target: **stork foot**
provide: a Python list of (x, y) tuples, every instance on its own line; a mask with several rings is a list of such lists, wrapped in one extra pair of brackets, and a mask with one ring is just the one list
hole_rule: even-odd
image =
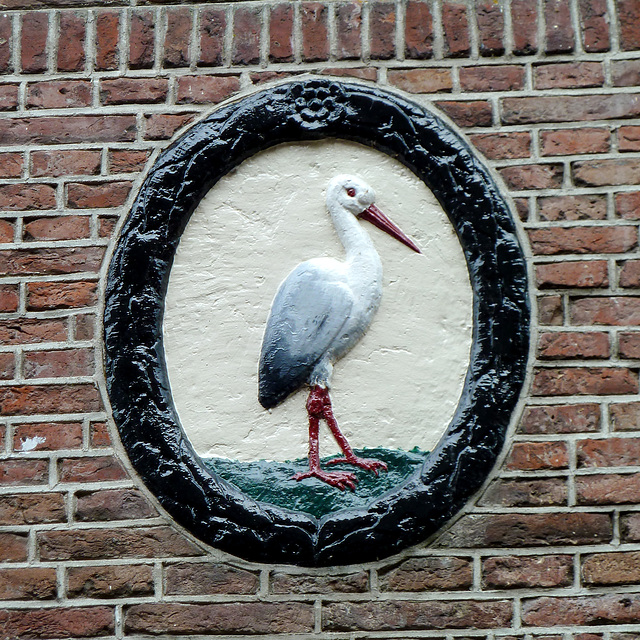
[(323, 464), (330, 465), (342, 463), (350, 464), (369, 471), (373, 471), (377, 477), (379, 470), (387, 471), (387, 464), (382, 461), (375, 459), (362, 458), (355, 456), (346, 456), (339, 458), (333, 459), (326, 462)]
[(357, 479), (354, 473), (341, 471), (335, 472), (328, 472), (320, 469), (297, 473), (291, 477), (297, 481), (299, 481), (307, 478), (314, 477), (328, 484), (341, 490), (348, 488), (353, 491), (357, 482)]

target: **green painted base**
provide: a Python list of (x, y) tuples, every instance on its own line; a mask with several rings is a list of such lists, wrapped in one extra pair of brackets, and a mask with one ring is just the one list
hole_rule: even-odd
[[(323, 468), (330, 470), (349, 470), (356, 474), (358, 481), (355, 491), (336, 489), (315, 478), (296, 481), (291, 479), (294, 474), (308, 470), (307, 458), (284, 462), (260, 461), (244, 462), (219, 458), (203, 458), (204, 464), (221, 477), (233, 484), (250, 497), (285, 508), (308, 513), (319, 518), (327, 514), (345, 509), (362, 508), (403, 482), (424, 462), (427, 453), (415, 448), (410, 452), (380, 448), (356, 450), (356, 455), (383, 460), (388, 466), (388, 471), (378, 475), (346, 464), (338, 464)], [(323, 459), (323, 463), (337, 456), (330, 456)]]

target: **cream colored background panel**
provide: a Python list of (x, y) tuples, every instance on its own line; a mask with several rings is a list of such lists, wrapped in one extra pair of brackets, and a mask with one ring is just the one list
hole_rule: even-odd
[[(432, 448), (440, 438), (456, 409), (468, 365), (472, 331), (472, 294), (463, 253), (451, 225), (432, 193), (410, 170), (388, 156), (355, 143), (335, 141), (282, 145), (255, 155), (218, 183), (205, 197), (193, 215), (180, 242), (169, 282), (164, 321), (165, 350), (173, 397), (184, 429), (199, 454), (243, 460), (266, 459), (279, 461), (307, 456), (308, 433), (305, 406), (307, 388), (300, 391), (269, 412), (262, 408), (257, 401), (257, 369), (263, 332), (272, 300), (280, 283), (298, 263), (319, 256), (343, 257), (343, 252), (325, 207), (324, 190), (329, 180), (338, 173), (353, 173), (365, 179), (377, 192), (376, 204), (422, 248), (421, 256), (365, 222), (383, 263), (384, 281), (381, 307), (364, 339), (335, 366), (331, 395), (338, 423), (354, 447)], [(322, 427), (321, 457), (339, 450)]]

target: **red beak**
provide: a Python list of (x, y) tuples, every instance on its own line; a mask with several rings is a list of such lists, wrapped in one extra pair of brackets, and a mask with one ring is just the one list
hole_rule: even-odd
[(394, 238), (398, 240), (416, 252), (421, 253), (417, 245), (396, 225), (383, 213), (376, 206), (372, 204), (359, 215), (358, 217), (368, 221)]

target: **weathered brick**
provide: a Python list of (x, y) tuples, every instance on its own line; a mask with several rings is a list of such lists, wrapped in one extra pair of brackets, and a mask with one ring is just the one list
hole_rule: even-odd
[(27, 309), (34, 310), (77, 308), (96, 305), (97, 299), (97, 282), (74, 282), (65, 283), (55, 282), (31, 282), (27, 284)]
[(200, 19), (200, 48), (197, 66), (219, 66), (223, 63), (224, 47), (224, 41), (226, 26), (226, 15), (224, 9), (217, 9), (206, 7), (201, 10)]
[(524, 67), (517, 65), (494, 65), (490, 66), (479, 66), (461, 67), (459, 71), (460, 82), (461, 88), (465, 91), (508, 91), (522, 89), (524, 84)]
[(9, 352), (7, 353), (0, 353), (0, 380), (12, 380), (15, 376), (15, 358), (13, 353)]
[(624, 253), (636, 247), (637, 243), (637, 231), (635, 227), (630, 226), (618, 227), (574, 227), (533, 229), (529, 231), (529, 236), (532, 246), (533, 252), (538, 255), (543, 255), (601, 253)]
[(24, 157), (22, 153), (10, 152), (5, 153), (0, 153), (0, 178), (17, 178), (21, 177), (24, 164)]
[(37, 532), (37, 539), (40, 551), (40, 558), (44, 560), (90, 560), (108, 558), (131, 558), (140, 557), (151, 558), (199, 555), (200, 549), (170, 527), (161, 526), (145, 528), (108, 528), (73, 530), (68, 531), (46, 530)]
[(60, 16), (60, 20), (58, 38), (57, 67), (59, 71), (83, 71), (85, 60), (84, 45), (85, 47), (85, 25), (87, 18), (86, 12), (63, 12)]
[(546, 587), (544, 588), (571, 586), (573, 579), (573, 560), (571, 556), (511, 556), (493, 557), (484, 559), (482, 565), (483, 582), (484, 588), (495, 589), (502, 589), (536, 587)]
[(506, 461), (506, 468), (510, 470), (528, 470), (553, 469), (566, 468), (569, 462), (567, 447), (564, 442), (519, 442), (514, 444)]
[(622, 326), (640, 324), (640, 298), (628, 297), (611, 297), (609, 298), (583, 298), (572, 301), (570, 311), (572, 324)]
[(621, 287), (636, 287), (640, 286), (640, 260), (629, 260), (622, 263), (619, 279), (619, 283)]
[(167, 24), (164, 43), (163, 61), (163, 65), (168, 68), (175, 68), (189, 66), (190, 60), (190, 56), (189, 45), (191, 33), (192, 18), (190, 9), (185, 7), (168, 9), (166, 16)]
[(17, 311), (19, 299), (18, 285), (0, 285), (0, 312), (13, 312)]
[(233, 21), (232, 62), (236, 65), (249, 65), (259, 63), (260, 59), (261, 8), (247, 8), (240, 6), (235, 9)]
[(445, 591), (470, 589), (473, 581), (473, 566), (471, 558), (447, 557), (427, 557), (409, 558), (397, 566), (384, 570), (379, 570), (379, 583), (381, 591), (388, 591), (421, 592), (434, 590)]
[(429, 4), (423, 0), (408, 0), (405, 4), (405, 57), (409, 59), (426, 59), (431, 57), (433, 52), (433, 20)]
[(474, 134), (469, 136), (471, 143), (482, 153), (489, 159), (505, 159), (524, 158), (529, 156), (531, 152), (531, 135), (527, 132), (515, 132), (511, 133)]
[(23, 73), (40, 73), (47, 70), (47, 40), (48, 32), (49, 14), (45, 12), (27, 12), (22, 17), (21, 58), (21, 65)]
[(97, 13), (95, 24), (95, 40), (95, 68), (98, 70), (110, 70), (117, 69), (118, 65), (118, 53), (120, 16), (120, 12), (116, 10), (100, 9)]
[(0, 462), (0, 485), (6, 486), (33, 485), (39, 485), (47, 482), (48, 478), (48, 461), (40, 459), (7, 459)]
[(15, 225), (13, 220), (0, 219), (0, 243), (9, 243), (14, 242), (15, 230)]
[(618, 149), (621, 151), (636, 151), (640, 150), (640, 127), (634, 126), (625, 126), (618, 129)]
[(611, 66), (612, 80), (613, 86), (619, 87), (620, 86), (638, 86), (640, 83), (640, 60), (636, 59), (629, 60), (612, 61)]
[(107, 105), (127, 104), (131, 103), (140, 104), (162, 103), (166, 101), (168, 90), (168, 80), (163, 78), (117, 78), (113, 79), (103, 79), (100, 84), (100, 97), (102, 104)]
[[(101, 238), (110, 238), (113, 236), (118, 221), (117, 217), (111, 216), (100, 216), (98, 223), (98, 233)], [(83, 339), (82, 337), (77, 339)]]
[(640, 159), (630, 158), (617, 159), (587, 160), (572, 163), (572, 171), (575, 184), (579, 186), (592, 186), (615, 185), (640, 184)]
[(15, 495), (0, 495), (0, 525), (23, 525), (62, 522), (66, 521), (64, 493), (46, 493), (28, 494), (22, 493)]
[(145, 139), (154, 140), (159, 140), (170, 139), (176, 132), (195, 118), (195, 114), (190, 113), (180, 114), (165, 114), (153, 113), (145, 116), (145, 128), (144, 135)]
[[(35, 177), (58, 177), (70, 175), (95, 175), (100, 172), (101, 154), (99, 150), (75, 150), (55, 151), (32, 151), (31, 156), (31, 175)], [(57, 219), (61, 221), (62, 217)]]
[(103, 408), (97, 388), (90, 384), (64, 384), (62, 385), (50, 385), (36, 386), (28, 385), (0, 387), (0, 415), (20, 415), (95, 412)]
[(564, 170), (562, 164), (537, 164), (533, 165), (522, 165), (505, 167), (499, 170), (509, 189), (519, 190), (548, 189), (559, 188), (562, 184)]
[(604, 82), (604, 76), (601, 62), (572, 62), (570, 63), (547, 63), (534, 66), (534, 85), (536, 89), (574, 88), (595, 87), (602, 86)]
[(604, 287), (608, 286), (608, 269), (606, 261), (579, 261), (577, 262), (547, 263), (536, 265), (536, 281), (540, 289), (551, 288), (585, 288)]
[(88, 183), (70, 183), (67, 187), (67, 203), (69, 207), (75, 209), (108, 208), (117, 207), (123, 205), (126, 201), (132, 186), (130, 181), (101, 183), (96, 182)]
[(38, 240), (69, 240), (87, 238), (90, 236), (90, 231), (89, 218), (85, 216), (72, 216), (64, 217), (49, 217), (30, 219), (25, 219), (25, 223), (23, 229), (23, 239), (27, 241)]
[(470, 42), (469, 29), (466, 4), (457, 0), (447, 0), (442, 7), (442, 26), (444, 33), (445, 55), (448, 57), (464, 57), (469, 55), (471, 50)]
[(65, 341), (68, 335), (67, 324), (67, 320), (63, 318), (59, 319), (28, 319), (0, 321), (0, 341), (5, 345), (30, 344), (37, 343)]
[(45, 423), (32, 423), (18, 424), (14, 426), (13, 450), (18, 452), (33, 451), (49, 451), (69, 449), (78, 449), (82, 447), (82, 423), (78, 422), (67, 423), (63, 422), (49, 422)]
[(609, 594), (601, 595), (574, 597), (545, 597), (528, 599), (523, 602), (522, 615), (523, 622), (528, 625), (554, 626), (563, 625), (577, 625), (630, 624), (640, 621), (640, 596), (636, 594)]
[(615, 194), (615, 204), (616, 214), (622, 218), (632, 220), (640, 219), (640, 191)]
[(411, 93), (425, 93), (448, 92), (453, 88), (450, 70), (445, 69), (429, 68), (427, 69), (396, 69), (388, 71), (388, 77), (389, 83)]
[(139, 172), (143, 170), (150, 155), (150, 151), (146, 150), (126, 149), (111, 149), (108, 154), (108, 169), (110, 173), (126, 173)]
[[(250, 80), (254, 85), (258, 85), (271, 82), (288, 79), (300, 75), (300, 71), (253, 71), (249, 73)], [(331, 75), (326, 68), (318, 72), (322, 75)], [(335, 75), (343, 75), (348, 76), (348, 73), (338, 73)], [(343, 69), (344, 72), (350, 71), (350, 69)]]
[(562, 298), (561, 296), (540, 296), (537, 298), (538, 312), (538, 322), (542, 325), (562, 325), (564, 321), (564, 314)]
[(319, 75), (330, 75), (339, 77), (356, 78), (376, 82), (378, 75), (378, 70), (373, 67), (347, 67), (345, 68), (329, 67), (321, 70)]
[(104, 252), (104, 247), (73, 247), (71, 248), (20, 249), (0, 251), (0, 270), (6, 274), (18, 275), (57, 274), (83, 272), (98, 272)]
[(640, 500), (640, 474), (599, 474), (595, 475), (578, 476), (575, 480), (576, 500), (578, 505), (602, 505), (637, 504)]
[(612, 526), (610, 514), (577, 512), (567, 513), (470, 515), (465, 516), (455, 523), (451, 529), (443, 534), (436, 543), (438, 547), (530, 547), (541, 546), (594, 544), (611, 541)]
[(610, 47), (609, 24), (610, 20), (608, 14), (606, 0), (580, 0), (579, 7), (582, 29), (582, 40), (585, 51), (591, 53), (608, 51)]
[[(173, 595), (255, 594), (259, 586), (259, 578), (255, 573), (227, 565), (207, 562), (208, 563), (178, 563), (167, 566), (165, 572), (165, 593)], [(290, 590), (285, 593), (292, 593)]]
[(63, 458), (58, 461), (58, 471), (60, 482), (69, 482), (82, 483), (121, 480), (127, 478), (127, 473), (118, 460), (118, 459), (112, 456), (102, 456), (98, 457)]
[(578, 467), (600, 467), (637, 465), (640, 454), (640, 439), (636, 438), (609, 438), (607, 439), (589, 439), (578, 442), (577, 447)]
[[(80, 521), (103, 521), (150, 518), (158, 515), (155, 509), (140, 491), (133, 489), (114, 489), (110, 490), (88, 491), (78, 491), (76, 502), (76, 518)], [(106, 467), (101, 467), (99, 473), (109, 472), (109, 477), (115, 473), (113, 465)]]
[(620, 522), (621, 542), (635, 542), (640, 540), (640, 513), (630, 513), (626, 514), (622, 514)]
[(95, 316), (91, 314), (83, 314), (74, 316), (75, 323), (74, 332), (74, 338), (77, 340), (91, 340), (95, 334)]
[(605, 333), (583, 332), (555, 332), (551, 333), (543, 333), (540, 337), (538, 347), (538, 357), (542, 359), (571, 359), (608, 358), (610, 354), (609, 336)]
[(177, 102), (180, 104), (198, 104), (217, 103), (222, 101), (239, 91), (240, 87), (239, 78), (235, 76), (183, 76), (178, 79), (177, 96)]
[(370, 32), (370, 57), (373, 59), (390, 59), (394, 57), (395, 53), (395, 32), (396, 22), (395, 3), (382, 1), (383, 2), (373, 1), (370, 6), (369, 26)]
[(475, 5), (475, 11), (477, 23), (479, 42), (479, 51), (481, 56), (498, 56), (504, 53), (503, 37), (504, 25), (504, 19), (502, 6), (493, 2), (482, 2)]
[(56, 206), (56, 190), (54, 186), (42, 184), (9, 184), (0, 186), (0, 210), (10, 211), (35, 210), (41, 210), (54, 209)]
[(152, 567), (148, 565), (112, 565), (108, 566), (91, 567), (73, 566), (68, 568), (68, 596), (72, 598), (117, 598), (151, 596), (154, 592), (154, 585)]
[(544, 0), (544, 8), (545, 30), (546, 45), (545, 50), (547, 54), (554, 54), (571, 52), (574, 48), (574, 36), (569, 5), (563, 0)]
[(520, 507), (558, 506), (567, 505), (568, 493), (567, 484), (565, 478), (546, 478), (537, 480), (499, 480), (491, 484), (480, 499), (480, 505), (485, 506)]
[(511, 15), (513, 35), (513, 52), (517, 55), (528, 55), (536, 53), (538, 48), (537, 32), (538, 14), (536, 4), (529, 1), (531, 0), (512, 0), (511, 5)]
[[(289, 3), (280, 3), (270, 8), (269, 29), (270, 27), (269, 59), (273, 62), (290, 62), (294, 60), (294, 7)], [(360, 16), (360, 7), (353, 4), (337, 7), (338, 34), (338, 56), (343, 58), (354, 57), (345, 52), (345, 45), (352, 44), (353, 36), (356, 30), (359, 38), (359, 25), (354, 18), (353, 23), (348, 21), (351, 14)], [(355, 57), (359, 57), (360, 51), (358, 40), (358, 51)]]
[(12, 13), (2, 13), (0, 16), (0, 73), (6, 73), (12, 71), (12, 50), (14, 42), (13, 43), (12, 24)]
[(102, 422), (95, 422), (90, 425), (90, 443), (92, 448), (99, 448), (108, 447), (112, 445), (109, 429), (107, 424)]
[(0, 600), (46, 600), (55, 598), (57, 589), (56, 572), (53, 568), (25, 567), (21, 568), (0, 568)]
[(620, 33), (620, 44), (623, 51), (637, 50), (640, 49), (640, 7), (635, 0), (617, 0), (616, 7), (618, 13), (618, 17)]
[(593, 367), (591, 368), (567, 368), (539, 369), (534, 372), (534, 378), (532, 386), (532, 395), (537, 396), (593, 395), (609, 395), (638, 393), (638, 373), (625, 368), (611, 368)]
[(114, 609), (102, 606), (87, 606), (79, 608), (57, 607), (53, 608), (5, 609), (0, 609), (0, 625), (6, 638), (19, 638), (23, 640), (82, 638), (112, 635), (114, 631)]
[(0, 532), (0, 561), (14, 562), (25, 561), (27, 558), (27, 546), (28, 540), (27, 533), (20, 533)]
[(480, 127), (491, 126), (492, 122), (492, 105), (487, 101), (479, 100), (466, 102), (460, 101), (440, 101), (436, 102), (436, 106), (443, 110), (458, 126), (465, 127)]
[(329, 56), (328, 25), (328, 10), (326, 4), (319, 2), (303, 2), (301, 6), (302, 34), (302, 59), (306, 62), (313, 62), (327, 60)]
[(609, 151), (610, 145), (610, 134), (608, 130), (597, 128), (578, 128), (549, 131), (542, 131), (540, 137), (542, 155), (559, 155), (605, 153)]
[(153, 66), (155, 54), (155, 22), (154, 13), (149, 10), (136, 10), (131, 14), (130, 25), (129, 66), (133, 69), (151, 68)]
[(640, 583), (640, 552), (619, 552), (615, 553), (598, 553), (585, 556), (582, 563), (582, 578), (584, 584), (603, 586), (634, 584)]
[(64, 349), (66, 350), (42, 351), (31, 351), (24, 354), (23, 359), (23, 373), (25, 378), (29, 379), (36, 378), (90, 376), (94, 373), (94, 354), (92, 349)]
[(636, 402), (630, 402), (626, 403), (612, 403), (609, 407), (610, 421), (612, 428), (616, 431), (635, 431), (640, 429), (640, 403)]
[(313, 629), (313, 603), (293, 603), (239, 602), (241, 603), (206, 604), (155, 603), (128, 606), (125, 612), (125, 631), (132, 634), (139, 633), (157, 635), (170, 633), (175, 634), (264, 634), (287, 633), (310, 633)]

